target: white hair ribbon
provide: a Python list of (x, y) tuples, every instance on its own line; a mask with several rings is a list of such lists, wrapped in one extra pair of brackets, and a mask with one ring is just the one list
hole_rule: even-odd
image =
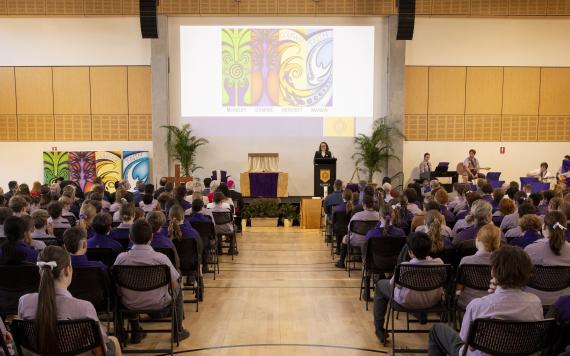
[(567, 227), (566, 227), (562, 225), (558, 222), (557, 222), (553, 225), (553, 229), (558, 229), (556, 228), (563, 230), (567, 230)]
[(46, 266), (49, 266), (51, 270), (52, 270), (57, 267), (57, 263), (54, 261), (47, 262), (39, 261), (35, 263), (40, 269)]

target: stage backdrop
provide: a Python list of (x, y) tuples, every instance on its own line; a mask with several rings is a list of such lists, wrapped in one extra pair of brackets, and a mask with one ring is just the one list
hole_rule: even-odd
[(123, 179), (128, 180), (132, 188), (138, 180), (143, 180), (145, 184), (150, 182), (149, 178), (150, 174), (150, 160), (148, 151), (82, 151), (60, 152), (43, 152), (44, 176), (44, 183), (48, 184), (53, 182), (56, 178), (61, 177), (65, 180), (70, 180), (75, 182), (85, 191), (91, 191), (95, 178), (100, 177), (105, 185), (108, 191), (113, 192), (115, 189), (114, 183)]

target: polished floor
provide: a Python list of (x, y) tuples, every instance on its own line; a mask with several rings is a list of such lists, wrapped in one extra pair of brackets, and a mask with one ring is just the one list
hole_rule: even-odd
[[(372, 302), (367, 312), (363, 301), (358, 301), (361, 271), (354, 271), (348, 279), (347, 271), (336, 269), (330, 255), (330, 249), (324, 242), (318, 230), (302, 230), (298, 228), (249, 228), (238, 236), (239, 255), (232, 261), (230, 256), (222, 256), (219, 276), (214, 281), (212, 273), (205, 276), (205, 298), (197, 313), (194, 304), (185, 304), (186, 319), (183, 323), (192, 335), (175, 350), (176, 354), (205, 355), (362, 355), (387, 354), (389, 350), (379, 343), (374, 334), (372, 311)], [(168, 347), (168, 337), (162, 333), (148, 336), (139, 347), (163, 348)], [(398, 336), (398, 345), (426, 347), (427, 335)], [(137, 347), (129, 346), (126, 350), (134, 351)]]

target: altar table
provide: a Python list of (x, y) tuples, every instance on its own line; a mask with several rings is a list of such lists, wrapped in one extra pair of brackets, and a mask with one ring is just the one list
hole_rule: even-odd
[(288, 174), (283, 172), (242, 172), (240, 175), (240, 185), (242, 196), (247, 197), (288, 197)]

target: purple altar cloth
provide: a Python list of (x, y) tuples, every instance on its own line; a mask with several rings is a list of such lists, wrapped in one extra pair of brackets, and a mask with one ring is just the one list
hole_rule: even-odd
[(250, 185), (250, 193), (251, 197), (277, 197), (278, 173), (249, 173)]

